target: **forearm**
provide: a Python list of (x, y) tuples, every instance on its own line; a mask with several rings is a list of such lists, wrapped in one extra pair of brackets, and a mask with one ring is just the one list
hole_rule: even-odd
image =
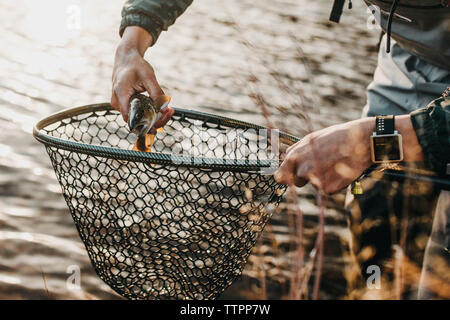
[(122, 39), (119, 45), (118, 50), (125, 50), (123, 51), (136, 50), (143, 57), (146, 51), (153, 43), (153, 38), (151, 34), (144, 29), (140, 27), (136, 26), (130, 26), (125, 29), (123, 34)]

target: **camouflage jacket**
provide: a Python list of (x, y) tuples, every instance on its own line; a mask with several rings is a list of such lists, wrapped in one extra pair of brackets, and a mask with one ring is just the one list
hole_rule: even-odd
[(417, 110), (411, 113), (411, 120), (418, 139), (428, 163), (434, 171), (445, 177), (450, 175), (449, 169), (450, 165), (450, 96), (446, 96), (433, 101), (425, 108)]
[[(450, 163), (450, 97), (435, 100), (429, 104), (426, 108), (415, 111), (411, 115), (413, 125), (424, 153), (429, 163), (434, 170), (445, 175), (447, 171), (447, 163)], [(127, 26), (139, 26), (147, 30), (152, 36), (155, 43), (162, 31), (169, 28), (194, 0), (127, 0), (122, 11), (122, 22), (120, 28), (120, 35), (122, 35), (124, 30)]]
[(166, 31), (194, 0), (127, 0), (122, 9), (122, 21), (120, 27), (120, 37), (127, 26), (138, 26), (147, 30), (153, 36), (153, 43), (155, 43), (162, 31)]

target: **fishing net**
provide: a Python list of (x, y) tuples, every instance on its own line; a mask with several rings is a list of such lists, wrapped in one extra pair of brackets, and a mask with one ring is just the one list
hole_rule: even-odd
[(216, 299), (241, 273), (254, 246), (285, 190), (273, 180), (270, 169), (278, 166), (278, 155), (275, 151), (281, 146), (295, 142), (295, 137), (280, 133), (277, 140), (273, 132), (262, 127), (235, 120), (177, 108), (173, 117), (156, 137), (152, 154), (130, 150), (136, 139), (128, 130), (119, 113), (111, 109), (110, 104), (98, 104), (66, 110), (42, 120), (35, 126), (34, 136), (45, 145), (77, 229), (98, 276), (120, 295), (132, 299)]

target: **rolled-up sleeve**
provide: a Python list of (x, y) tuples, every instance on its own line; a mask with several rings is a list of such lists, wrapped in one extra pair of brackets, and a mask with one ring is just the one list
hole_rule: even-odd
[(449, 175), (448, 168), (450, 161), (450, 97), (443, 97), (433, 101), (425, 108), (417, 110), (411, 113), (411, 120), (415, 131), (424, 154), (430, 167), (440, 175), (447, 176)]
[(119, 33), (121, 37), (124, 31), (127, 26), (138, 26), (143, 28), (151, 34), (153, 38), (153, 43), (155, 43), (161, 32), (167, 30), (169, 26), (173, 24), (177, 18), (181, 15), (192, 2), (194, 0), (127, 0), (122, 9), (122, 19)]

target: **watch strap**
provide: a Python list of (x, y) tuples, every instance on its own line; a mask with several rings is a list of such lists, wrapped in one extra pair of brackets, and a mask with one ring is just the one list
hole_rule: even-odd
[(375, 126), (376, 134), (379, 135), (393, 134), (395, 131), (395, 117), (394, 115), (391, 115), (387, 116), (376, 116), (376, 122)]

